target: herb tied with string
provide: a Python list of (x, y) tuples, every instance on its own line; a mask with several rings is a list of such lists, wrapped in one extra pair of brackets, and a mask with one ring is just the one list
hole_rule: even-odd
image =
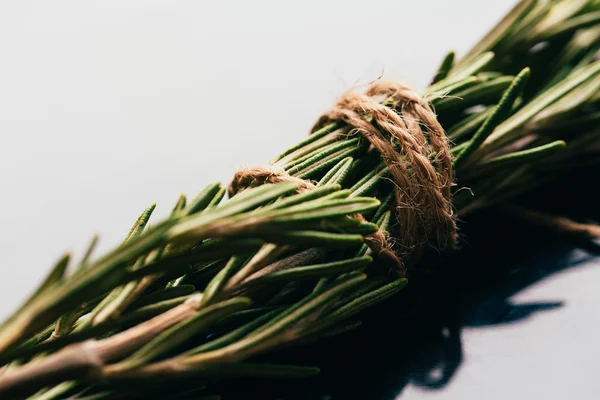
[[(229, 200), (223, 200), (227, 190), (217, 183), (206, 186), (191, 202), (181, 195), (167, 220), (147, 225), (155, 206), (145, 209), (120, 246), (100, 256), (94, 256), (95, 238), (81, 259), (74, 263), (69, 255), (62, 257), (32, 296), (0, 328), (0, 394), (1, 398), (62, 399), (135, 398), (158, 394), (155, 383), (173, 399), (192, 399), (210, 392), (210, 383), (240, 377), (306, 377), (319, 371), (314, 367), (258, 363), (257, 356), (289, 345), (299, 345), (357, 328), (361, 311), (399, 292), (408, 282), (403, 270), (382, 269), (380, 252), (369, 238), (378, 237), (402, 245), (407, 228), (398, 222), (398, 188), (389, 165), (372, 143), (341, 119), (328, 123), (273, 160), (264, 170), (286, 175), (282, 182), (264, 184), (249, 188), (235, 187)], [(578, 167), (598, 168), (600, 159), (600, 95), (600, 65), (596, 55), (600, 41), (600, 0), (522, 0), (460, 60), (448, 53), (422, 97), (432, 106), (450, 141), (455, 180), (451, 195), (452, 206), (460, 219), (494, 206), (514, 206), (520, 194), (550, 183)], [(599, 229), (522, 210), (517, 214), (533, 216), (549, 225), (597, 237)], [(397, 112), (395, 99), (383, 96), (381, 105)], [(407, 266), (418, 268), (419, 252), (412, 253)], [(426, 155), (435, 164), (438, 152)]]

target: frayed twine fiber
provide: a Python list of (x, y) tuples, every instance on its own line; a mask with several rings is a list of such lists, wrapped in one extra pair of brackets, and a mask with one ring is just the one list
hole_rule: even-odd
[[(379, 152), (388, 169), (395, 185), (396, 215), (398, 223), (394, 236), (394, 250), (388, 240), (380, 231), (367, 237), (366, 241), (378, 258), (386, 264), (393, 264), (402, 276), (405, 272), (405, 266), (417, 259), (426, 244), (438, 249), (452, 248), (456, 245), (457, 235), (456, 221), (451, 202), (451, 188), (453, 180), (452, 158), (447, 138), (444, 131), (431, 107), (418, 93), (401, 83), (378, 81), (370, 85), (364, 94), (352, 90), (345, 93), (331, 109), (320, 117), (312, 128), (311, 133), (333, 122), (342, 121), (352, 128), (347, 135), (360, 134)], [(245, 187), (257, 186), (266, 183), (297, 181), (301, 183), (299, 191), (314, 189), (313, 184), (271, 167), (259, 167), (237, 171), (229, 187), (230, 196)]]
[(302, 192), (315, 188), (315, 185), (309, 181), (294, 177), (282, 170), (279, 170), (269, 166), (262, 166), (249, 169), (244, 169), (237, 172), (234, 176), (228, 187), (228, 193), (230, 197), (234, 195), (241, 190), (252, 187), (256, 187), (268, 183), (295, 182), (299, 184), (297, 191)]

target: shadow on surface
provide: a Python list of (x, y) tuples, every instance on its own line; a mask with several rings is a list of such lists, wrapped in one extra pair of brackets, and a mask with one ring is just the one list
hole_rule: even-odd
[[(463, 249), (453, 254), (442, 262), (421, 263), (420, 270), (411, 271), (409, 286), (396, 298), (369, 310), (362, 318), (364, 324), (355, 331), (300, 348), (295, 348), (280, 352), (271, 361), (304, 365), (318, 365), (322, 374), (309, 380), (289, 381), (241, 381), (233, 386), (218, 388), (224, 400), (243, 398), (294, 400), (321, 400), (356, 399), (389, 400), (399, 395), (408, 383), (433, 390), (443, 388), (452, 378), (464, 359), (460, 332), (466, 327), (481, 327), (518, 323), (537, 313), (546, 313), (564, 305), (560, 300), (515, 304), (510, 298), (529, 286), (559, 271), (576, 267), (600, 254), (598, 245), (589, 241), (575, 241), (532, 227), (498, 214), (488, 214), (469, 221), (463, 227)], [(562, 208), (582, 210), (588, 205), (577, 203), (577, 208), (567, 202), (574, 198), (559, 202)], [(436, 265), (435, 271), (424, 270), (425, 265)]]

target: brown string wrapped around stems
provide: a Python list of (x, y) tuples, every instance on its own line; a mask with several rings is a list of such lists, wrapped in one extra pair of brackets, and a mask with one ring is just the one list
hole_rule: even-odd
[[(333, 122), (341, 121), (352, 127), (348, 135), (359, 133), (378, 151), (388, 168), (395, 187), (396, 213), (398, 224), (394, 237), (395, 252), (383, 234), (377, 233), (368, 237), (366, 241), (381, 261), (396, 264), (402, 276), (405, 270), (404, 266), (419, 255), (427, 244), (439, 249), (451, 248), (456, 245), (457, 235), (456, 221), (451, 201), (451, 188), (453, 180), (452, 157), (445, 133), (428, 103), (415, 91), (400, 83), (379, 81), (371, 84), (364, 94), (353, 91), (346, 92), (330, 110), (321, 116), (312, 128), (311, 133)], [(315, 185), (270, 167), (261, 167), (238, 171), (229, 186), (230, 196), (242, 188), (284, 181), (301, 181), (300, 191), (309, 190)]]

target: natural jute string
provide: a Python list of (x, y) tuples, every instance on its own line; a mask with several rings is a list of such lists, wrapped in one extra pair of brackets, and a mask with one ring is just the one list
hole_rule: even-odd
[[(321, 116), (312, 129), (311, 133), (333, 122), (343, 121), (352, 128), (347, 135), (361, 134), (380, 154), (388, 168), (395, 187), (397, 226), (394, 236), (395, 247), (393, 252), (389, 241), (383, 234), (377, 233), (367, 238), (367, 242), (377, 256), (387, 264), (394, 263), (403, 276), (405, 265), (416, 259), (426, 244), (441, 249), (455, 247), (457, 236), (456, 224), (451, 201), (451, 188), (453, 180), (452, 157), (445, 133), (428, 103), (415, 91), (400, 83), (379, 81), (371, 84), (364, 94), (348, 90), (330, 110)], [(238, 171), (228, 188), (231, 196), (242, 188), (277, 182), (296, 181), (301, 183), (300, 191), (314, 189), (313, 184), (271, 167), (261, 167)]]

